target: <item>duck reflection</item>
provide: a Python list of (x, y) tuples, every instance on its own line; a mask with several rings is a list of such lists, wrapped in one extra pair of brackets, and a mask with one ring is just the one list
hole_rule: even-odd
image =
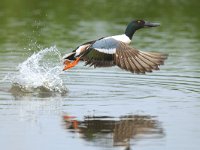
[(72, 132), (76, 132), (80, 133), (81, 137), (88, 141), (92, 141), (99, 145), (104, 146), (108, 146), (110, 142), (111, 143), (113, 144), (110, 146), (126, 146), (127, 149), (130, 149), (130, 145), (131, 139), (152, 138), (159, 138), (163, 136), (164, 136), (163, 130), (160, 126), (160, 124), (156, 119), (155, 117), (149, 116), (132, 115), (122, 116), (118, 118), (113, 117), (109, 116), (85, 116), (83, 120), (83, 121), (78, 120), (77, 121), (75, 116), (71, 116), (65, 115), (63, 117), (65, 124), (66, 128)]

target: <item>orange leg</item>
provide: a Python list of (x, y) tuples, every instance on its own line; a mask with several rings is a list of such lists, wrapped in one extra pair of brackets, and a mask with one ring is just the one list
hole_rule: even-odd
[(73, 126), (74, 129), (78, 129), (78, 121), (77, 120), (73, 120), (72, 122)]
[(66, 65), (68, 65), (72, 62), (69, 60), (65, 60), (63, 64)]
[(75, 58), (77, 59), (72, 62), (68, 61), (68, 60), (64, 62), (65, 66), (63, 70), (64, 71), (73, 67), (78, 64), (79, 60), (80, 62), (80, 57), (77, 57), (79, 58)]

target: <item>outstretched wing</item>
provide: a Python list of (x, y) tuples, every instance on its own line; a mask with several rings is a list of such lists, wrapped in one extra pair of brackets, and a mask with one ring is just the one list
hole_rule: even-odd
[(162, 65), (167, 57), (167, 55), (159, 53), (148, 52), (144, 52), (131, 47), (128, 45), (122, 42), (120, 42), (112, 38), (106, 38), (95, 42), (88, 50), (87, 54), (83, 57), (83, 60), (86, 61), (86, 65), (88, 65), (96, 67), (107, 67), (116, 65), (122, 69), (135, 73), (140, 74), (138, 73), (152, 72), (152, 70), (157, 70), (159, 69), (159, 65)]
[(138, 73), (152, 72), (152, 70), (159, 70), (159, 65), (163, 65), (164, 64), (164, 60), (167, 59), (167, 55), (165, 54), (158, 53), (154, 52), (144, 52), (131, 47), (128, 45), (124, 43), (120, 43), (116, 51), (114, 59), (115, 64), (121, 68), (122, 69), (124, 69), (133, 73), (135, 73), (140, 74)]

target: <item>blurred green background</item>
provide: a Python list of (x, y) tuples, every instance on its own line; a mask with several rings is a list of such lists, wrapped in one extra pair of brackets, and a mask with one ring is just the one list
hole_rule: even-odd
[[(16, 51), (24, 51), (23, 48), (30, 48), (35, 50), (39, 45), (43, 47), (48, 47), (55, 44), (64, 51), (74, 47), (78, 44), (86, 41), (104, 36), (123, 33), (127, 23), (133, 19), (142, 18), (147, 20), (160, 22), (162, 26), (156, 29), (157, 35), (152, 35), (161, 38), (163, 31), (166, 43), (162, 43), (170, 45), (175, 39), (178, 43), (181, 35), (184, 39), (182, 40), (191, 39), (199, 40), (200, 36), (199, 28), (200, 24), (199, 14), (200, 14), (199, 9), (200, 5), (198, 0), (167, 0), (169, 1), (161, 0), (123, 0), (125, 1), (117, 0), (98, 0), (100, 1), (92, 0), (83, 1), (75, 0), (27, 0), (1, 0), (0, 9), (0, 52)], [(140, 33), (145, 38), (149, 35), (151, 31), (145, 32)]]

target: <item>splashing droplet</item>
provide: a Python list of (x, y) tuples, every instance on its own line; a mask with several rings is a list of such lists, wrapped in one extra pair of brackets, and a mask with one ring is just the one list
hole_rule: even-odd
[(47, 48), (42, 50), (37, 53), (35, 53), (26, 60), (23, 63), (19, 64), (17, 68), (18, 72), (14, 74), (10, 74), (8, 78), (10, 80), (14, 87), (20, 87), (21, 90), (25, 92), (34, 92), (40, 90), (51, 92), (57, 92), (62, 94), (67, 92), (67, 88), (65, 87), (62, 78), (59, 76), (62, 72), (61, 58), (62, 58), (60, 53), (56, 47), (57, 46), (52, 46), (54, 47)]

